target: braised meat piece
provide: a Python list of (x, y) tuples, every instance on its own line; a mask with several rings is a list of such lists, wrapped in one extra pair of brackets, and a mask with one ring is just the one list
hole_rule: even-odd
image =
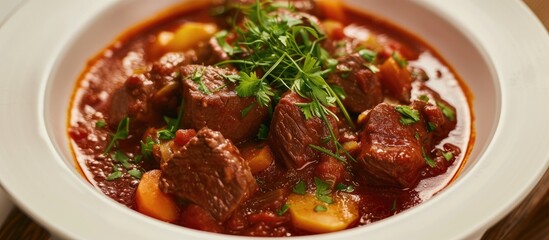
[[(272, 118), (268, 140), (274, 154), (285, 163), (288, 168), (301, 168), (308, 163), (319, 160), (319, 152), (310, 147), (311, 144), (323, 147), (330, 149), (329, 143), (326, 142), (330, 135), (329, 130), (324, 122), (319, 117), (313, 117), (307, 120), (300, 107), (295, 104), (311, 102), (294, 92), (290, 92), (283, 97), (275, 108)], [(327, 116), (334, 134), (338, 135), (337, 123), (333, 117)]]
[[(404, 187), (413, 187), (419, 182), (421, 170), (429, 164), (434, 164), (431, 152), (437, 142), (433, 141), (433, 134), (442, 122), (446, 122), (445, 117), (440, 108), (423, 101), (413, 101), (411, 106), (395, 106), (384, 103), (380, 104), (367, 113), (364, 122), (365, 124), (360, 136), (360, 151), (357, 162), (353, 164), (355, 174), (366, 181), (384, 185), (394, 185)], [(409, 117), (409, 113), (415, 117)]]
[(196, 49), (192, 49), (186, 52), (185, 54), (193, 57), (190, 57), (191, 63), (195, 64), (204, 65), (213, 65), (225, 60), (228, 60), (229, 58), (227, 54), (221, 47), (218, 42), (215, 38), (212, 38), (208, 41), (199, 43)]
[(366, 62), (362, 57), (357, 54), (352, 54), (338, 59), (338, 64), (335, 71), (328, 76), (327, 83), (341, 87), (345, 93), (345, 98), (342, 102), (348, 110), (354, 112), (362, 112), (372, 108), (383, 101), (383, 95), (380, 83), (375, 73), (372, 72), (369, 68), (364, 65)]
[(182, 123), (185, 128), (192, 128), (199, 129), (206, 127), (221, 132), (223, 136), (231, 140), (236, 144), (240, 143), (256, 136), (260, 126), (268, 115), (268, 109), (259, 105), (255, 97), (239, 97), (235, 90), (235, 85), (223, 77), (237, 73), (237, 71), (209, 66), (193, 65), (187, 65), (180, 68), (181, 78), (182, 76), (183, 91), (184, 111), (182, 119)]
[(239, 151), (229, 140), (224, 138), (221, 133), (204, 127), (178, 152), (171, 158), (161, 164), (162, 175), (160, 186), (162, 190), (175, 196), (192, 202), (210, 211), (213, 217), (219, 221), (225, 221), (241, 203), (254, 193), (257, 187), (256, 183), (246, 162), (240, 155)]
[(433, 136), (433, 141), (438, 142), (444, 139), (448, 136), (449, 132), (456, 128), (457, 120), (456, 111), (455, 107), (450, 104), (446, 101), (436, 92), (430, 88), (423, 84), (421, 84), (418, 90), (415, 94), (425, 102), (430, 103), (425, 108), (423, 112), (427, 120), (434, 128), (432, 132)]
[(113, 92), (110, 105), (108, 121), (110, 127), (116, 129), (117, 125), (124, 118), (129, 116), (132, 120), (132, 124), (137, 124), (161, 121), (163, 115), (169, 115), (175, 113), (180, 101), (180, 84), (177, 78), (176, 68), (178, 65), (188, 63), (190, 60), (188, 56), (178, 53), (169, 53), (152, 65), (151, 70), (145, 73), (135, 74), (129, 77), (124, 84)]

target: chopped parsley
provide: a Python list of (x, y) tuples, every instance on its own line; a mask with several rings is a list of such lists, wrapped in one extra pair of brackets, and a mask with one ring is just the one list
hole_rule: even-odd
[(260, 140), (264, 140), (267, 139), (268, 136), (269, 128), (267, 125), (263, 124), (261, 124), (257, 134), (257, 138)]
[(175, 138), (175, 134), (179, 127), (183, 113), (184, 109), (184, 104), (183, 99), (182, 99), (180, 107), (177, 118), (176, 119), (170, 118), (165, 116), (164, 119), (167, 125), (165, 129), (158, 131), (158, 137), (162, 140), (170, 140), (174, 138)]
[(451, 152), (442, 152), (442, 154), (446, 161), (450, 161), (454, 156), (455, 155)]
[(251, 110), (254, 106), (255, 104), (253, 103), (251, 104), (250, 104), (242, 110), (241, 111), (241, 117), (243, 117), (243, 118), (247, 116), (247, 115)]
[(325, 212), (327, 211), (327, 207), (323, 205), (316, 205), (314, 209), (315, 212)]
[(103, 154), (107, 154), (114, 147), (118, 145), (118, 141), (122, 139), (127, 139), (129, 135), (129, 130), (130, 118), (126, 117), (120, 121), (118, 126), (117, 129), (116, 133), (112, 134), (111, 135), (111, 139), (104, 151)]
[(336, 185), (336, 189), (343, 192), (348, 192), (350, 193), (354, 191), (354, 187), (352, 185), (348, 185), (348, 186), (342, 183), (339, 183)]
[(408, 64), (407, 60), (402, 57), (400, 53), (396, 52), (393, 52), (391, 57), (397, 62), (400, 68), (405, 68)]
[(326, 203), (331, 204), (333, 203), (333, 200), (331, 196), (329, 196), (331, 193), (330, 185), (327, 183), (316, 177), (315, 176), (314, 180), (316, 188), (315, 195), (317, 199), (321, 201)]
[(128, 174), (133, 177), (137, 179), (141, 179), (142, 175), (142, 172), (139, 170), (135, 168), (134, 169), (128, 170)]
[(234, 48), (227, 43), (226, 38), (228, 35), (228, 31), (227, 33), (226, 29), (215, 34), (214, 38), (215, 37), (219, 45), (223, 50), (225, 52), (230, 56), (234, 55), (235, 53), (240, 52), (238, 48)]
[(426, 163), (429, 167), (434, 168), (436, 165), (435, 161), (428, 155), (423, 147), (422, 148), (422, 154), (424, 159)]
[(437, 127), (437, 125), (431, 122), (428, 122), (427, 125), (427, 131), (430, 132), (434, 131)]
[(373, 63), (377, 56), (377, 53), (368, 49), (363, 49), (358, 52), (358, 53), (362, 58), (368, 62)]
[(280, 209), (276, 210), (276, 214), (279, 216), (282, 216), (289, 210), (290, 206), (288, 204), (284, 204)]
[(101, 119), (101, 120), (96, 121), (95, 126), (97, 128), (104, 128), (106, 126), (106, 122), (105, 121)]
[(420, 116), (419, 111), (415, 110), (408, 106), (397, 106), (396, 105), (395, 110), (401, 114), (400, 122), (404, 125), (409, 125), (417, 122), (420, 120)]
[(297, 194), (301, 195), (305, 195), (306, 191), (306, 183), (302, 180), (301, 180), (293, 187), (292, 191)]
[(122, 172), (118, 170), (117, 166), (113, 165), (113, 172), (107, 176), (108, 177), (104, 180), (111, 181), (112, 181), (117, 179), (121, 177), (122, 177)]
[[(324, 76), (335, 68), (338, 62), (330, 59), (320, 43), (325, 37), (319, 26), (313, 21), (309, 21), (307, 16), (297, 12), (286, 13), (277, 11), (278, 8), (287, 8), (288, 6), (272, 4), (268, 2), (256, 1), (254, 4), (239, 6), (246, 18), (241, 24), (234, 25), (235, 39), (231, 44), (222, 41), (222, 49), (229, 54), (235, 49), (239, 48), (246, 53), (237, 60), (228, 60), (218, 63), (218, 65), (230, 64), (240, 70), (238, 76), (230, 78), (237, 84), (236, 91), (238, 96), (245, 97), (255, 96), (260, 106), (268, 106), (272, 105), (276, 95), (289, 90), (297, 93), (301, 96), (310, 100), (310, 103), (298, 105), (308, 119), (314, 117), (320, 118), (324, 122), (330, 133), (331, 140), (335, 147), (334, 156), (346, 151), (339, 142), (328, 120), (328, 115), (338, 118), (331, 108), (337, 106), (351, 127), (354, 128), (354, 123), (343, 105), (341, 99), (325, 81)], [(224, 40), (224, 33), (219, 33), (216, 38)], [(257, 76), (257, 72), (262, 72), (261, 76)], [(343, 159), (342, 155), (337, 159)]]
[(202, 80), (203, 75), (205, 70), (205, 68), (200, 69), (202, 70), (195, 69), (191, 77), (191, 79), (194, 83), (198, 84), (198, 90), (207, 95), (213, 94), (212, 93), (204, 83)]
[(451, 121), (454, 121), (455, 119), (455, 113), (453, 109), (444, 103), (439, 101), (436, 101), (437, 106), (440, 108), (444, 116)]
[(130, 159), (126, 154), (121, 151), (117, 151), (112, 154), (111, 153), (111, 158), (116, 162), (122, 165), (124, 168), (129, 169), (133, 167), (133, 166), (130, 162), (129, 163)]
[(140, 141), (141, 147), (141, 152), (142, 156), (146, 159), (151, 159), (152, 157), (152, 155), (153, 147), (155, 143), (151, 137), (149, 136), (148, 136), (145, 141), (146, 142)]
[(427, 102), (431, 99), (426, 95), (421, 95), (417, 98), (420, 100), (426, 102)]

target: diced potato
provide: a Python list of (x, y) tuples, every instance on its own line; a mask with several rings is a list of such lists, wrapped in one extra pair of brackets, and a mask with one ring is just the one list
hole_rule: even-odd
[(325, 17), (329, 19), (335, 20), (340, 22), (344, 22), (346, 18), (345, 15), (344, 10), (343, 1), (339, 0), (316, 0), (316, 2), (317, 6)]
[(160, 190), (158, 186), (160, 180), (161, 172), (160, 170), (151, 170), (151, 171), (144, 173), (138, 186), (136, 192), (136, 205), (138, 211), (144, 214), (157, 219), (168, 222), (173, 222), (177, 220), (179, 216), (179, 209), (174, 199)]
[[(324, 233), (337, 231), (345, 229), (351, 224), (357, 220), (359, 215), (357, 204), (350, 195), (341, 193), (341, 194), (333, 196), (334, 204), (328, 204), (320, 201), (312, 194), (299, 195), (297, 194), (292, 194), (287, 198), (287, 203), (290, 207), (289, 209), (293, 225), (297, 228), (315, 233)], [(319, 210), (327, 210), (325, 211), (317, 211)]]
[(174, 32), (164, 31), (159, 33), (157, 37), (157, 50), (163, 53), (167, 52), (180, 51), (184, 51), (190, 49), (198, 44), (199, 42), (206, 41), (212, 37), (218, 30), (218, 27), (214, 24), (191, 22), (187, 22), (182, 25)]
[(383, 45), (382, 45), (374, 35), (370, 35), (363, 43), (363, 44), (366, 48), (374, 51), (380, 53), (378, 52), (382, 52), (384, 49)]
[(262, 171), (271, 165), (274, 160), (274, 157), (269, 146), (265, 144), (260, 145), (252, 144), (248, 144), (250, 145), (243, 146), (240, 150), (243, 158), (247, 161), (252, 173), (255, 174)]

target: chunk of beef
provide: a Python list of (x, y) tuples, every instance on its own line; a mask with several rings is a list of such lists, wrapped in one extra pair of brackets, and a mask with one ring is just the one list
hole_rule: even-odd
[(235, 90), (235, 84), (225, 80), (224, 76), (236, 74), (236, 71), (209, 66), (191, 65), (187, 65), (180, 68), (181, 78), (182, 76), (184, 109), (182, 120), (183, 127), (199, 129), (206, 127), (220, 132), (227, 138), (237, 144), (254, 137), (257, 133), (261, 124), (268, 115), (268, 108), (260, 106), (255, 97), (239, 97)]
[(129, 116), (132, 120), (132, 125), (152, 122), (161, 121), (163, 115), (171, 115), (177, 112), (177, 108), (180, 102), (180, 84), (177, 78), (176, 67), (181, 64), (185, 63), (190, 60), (184, 55), (179, 53), (169, 53), (160, 59), (160, 61), (153, 64), (150, 71), (144, 73), (131, 75), (123, 85), (114, 91), (111, 98), (108, 121), (110, 127), (116, 129), (117, 125), (124, 118)]
[(213, 65), (225, 60), (228, 60), (229, 58), (227, 54), (221, 47), (216, 39), (217, 38), (212, 38), (208, 41), (199, 43), (196, 49), (189, 50), (186, 54), (192, 57), (190, 62), (194, 64), (205, 65)]
[(221, 133), (204, 127), (178, 152), (171, 158), (161, 164), (162, 175), (160, 186), (162, 190), (175, 196), (192, 202), (210, 211), (213, 217), (220, 221), (226, 220), (237, 207), (253, 194), (257, 187), (249, 167), (241, 156), (238, 150), (229, 140), (224, 138)]
[(433, 125), (428, 123), (441, 121), (438, 116), (442, 116), (441, 110), (435, 106), (423, 101), (414, 101), (411, 105), (411, 109), (417, 111), (419, 117), (418, 121), (410, 123), (402, 123), (403, 114), (398, 112), (395, 106), (384, 103), (380, 104), (367, 113), (365, 120), (365, 126), (361, 133), (360, 153), (354, 166), (355, 173), (364, 180), (369, 181), (373, 179), (375, 183), (379, 184), (394, 185), (404, 187), (414, 187), (420, 179), (422, 169), (427, 166), (427, 161), (432, 161), (431, 152), (436, 142), (433, 141)]
[[(310, 147), (311, 144), (325, 147), (330, 149), (329, 143), (325, 141), (330, 135), (328, 127), (320, 118), (316, 117), (306, 119), (301, 109), (295, 104), (302, 103), (306, 103), (310, 101), (293, 92), (289, 92), (283, 97), (275, 108), (272, 118), (268, 140), (274, 154), (285, 163), (288, 168), (301, 168), (311, 162), (319, 160), (319, 152)], [(336, 120), (332, 117), (328, 116), (329, 121), (332, 128), (337, 137), (338, 132)]]
[(334, 73), (330, 74), (327, 80), (328, 83), (341, 87), (345, 93), (345, 98), (342, 102), (348, 110), (354, 112), (362, 112), (372, 108), (383, 101), (383, 96), (380, 83), (375, 73), (372, 72), (369, 68), (364, 65), (366, 62), (362, 57), (355, 53), (338, 59), (338, 64)]
[(433, 142), (438, 142), (442, 140), (447, 137), (450, 132), (456, 127), (457, 122), (457, 118), (456, 111), (455, 107), (450, 104), (446, 101), (436, 92), (430, 88), (423, 84), (421, 84), (418, 90), (415, 94), (420, 97), (424, 100), (423, 102), (429, 103), (423, 109), (423, 114), (425, 117), (427, 122), (431, 123), (431, 125), (434, 129), (432, 130), (433, 138)]

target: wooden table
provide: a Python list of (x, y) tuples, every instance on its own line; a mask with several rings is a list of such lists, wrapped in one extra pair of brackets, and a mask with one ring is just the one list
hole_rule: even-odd
[[(544, 239), (549, 240), (549, 169), (541, 180), (533, 190), (520, 205), (486, 232), (481, 240), (504, 239)], [(16, 208), (14, 208), (0, 229), (0, 240), (9, 239), (20, 239), (39, 240), (52, 239), (49, 233), (20, 210)], [(532, 9), (547, 28), (549, 29), (549, 0), (523, 0)]]

